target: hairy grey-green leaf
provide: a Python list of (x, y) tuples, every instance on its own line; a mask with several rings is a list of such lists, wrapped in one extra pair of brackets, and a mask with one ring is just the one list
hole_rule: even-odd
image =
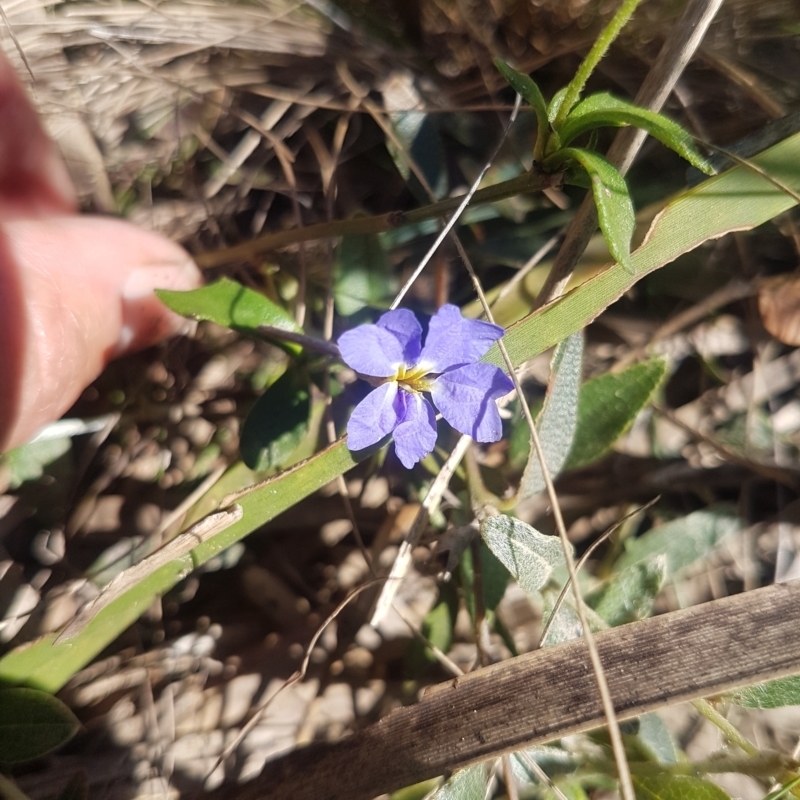
[(538, 592), (548, 581), (554, 568), (564, 562), (562, 546), (559, 539), (554, 536), (546, 536), (520, 520), (504, 515), (500, 515), (486, 518), (481, 524), (481, 535), (489, 548), (525, 591), (532, 593)]
[(437, 791), (431, 800), (483, 800), (488, 782), (488, 773), (485, 764), (477, 764), (458, 771)]
[[(551, 478), (555, 478), (561, 471), (569, 453), (576, 430), (584, 339), (583, 332), (579, 331), (561, 342), (556, 349), (552, 360), (550, 381), (542, 410), (537, 420), (537, 431)], [(521, 500), (545, 490), (545, 483), (541, 465), (535, 449), (531, 447), (526, 467), (522, 477), (519, 493)]]
[(724, 539), (741, 529), (741, 521), (730, 507), (722, 506), (701, 510), (661, 525), (636, 538), (625, 541), (625, 552), (615, 564), (615, 570), (623, 570), (661, 555), (666, 557), (666, 578), (670, 578), (678, 571), (705, 557)]
[(655, 713), (649, 713), (638, 718), (639, 728), (637, 736), (640, 742), (656, 761), (665, 764), (677, 763), (678, 757), (678, 750), (671, 733), (661, 717)]
[(667, 556), (662, 553), (613, 574), (605, 586), (586, 598), (588, 604), (611, 626), (615, 626), (646, 617), (650, 615), (656, 596), (665, 583), (667, 572)]

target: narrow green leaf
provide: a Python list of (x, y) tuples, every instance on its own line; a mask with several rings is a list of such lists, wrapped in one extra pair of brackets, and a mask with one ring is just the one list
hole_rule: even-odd
[(223, 326), (253, 333), (263, 324), (302, 334), (302, 330), (285, 310), (261, 294), (227, 278), (223, 278), (216, 282), (195, 290), (185, 291), (157, 290), (156, 294), (168, 307), (177, 313), (194, 319), (211, 321)]
[(343, 236), (337, 251), (334, 269), (334, 296), (337, 312), (344, 317), (354, 314), (366, 307), (382, 307), (386, 305), (388, 297), (393, 291), (393, 282), (389, 277), (390, 273), (385, 253), (377, 235), (373, 234)]
[[(478, 551), (480, 556), (483, 590), (483, 605), (488, 615), (493, 614), (503, 597), (509, 581), (509, 572), (488, 547), (485, 542), (481, 541)], [(475, 615), (475, 599), (474, 595), (475, 573), (473, 565), (472, 550), (468, 548), (463, 553), (459, 562), (460, 578), (466, 607), (474, 621)]]
[(487, 517), (481, 524), (481, 535), (489, 548), (525, 591), (532, 593), (538, 592), (548, 581), (554, 568), (562, 564), (564, 560), (562, 547), (558, 537), (544, 535), (520, 520), (504, 515)]
[(630, 273), (634, 270), (630, 257), (630, 245), (635, 226), (635, 214), (625, 180), (616, 168), (602, 156), (585, 149), (567, 147), (559, 150), (545, 161), (543, 165), (546, 171), (560, 167), (571, 161), (580, 165), (590, 178), (593, 196), (598, 216), (598, 223), (612, 255), (617, 262), (625, 267)]
[(717, 785), (695, 777), (683, 775), (676, 775), (667, 772), (656, 776), (633, 776), (633, 782), (637, 800), (730, 800), (730, 796)]
[(537, 136), (537, 152), (541, 154), (550, 132), (547, 104), (538, 86), (528, 75), (516, 71), (501, 59), (495, 58), (494, 63), (510, 86), (529, 104), (536, 114), (538, 127)]
[(800, 675), (778, 679), (735, 690), (725, 695), (725, 699), (736, 705), (748, 708), (771, 709), (785, 706), (800, 705)]
[(485, 764), (477, 764), (458, 771), (434, 794), (431, 800), (483, 800), (488, 782), (488, 774)]
[(667, 559), (663, 553), (651, 559), (633, 565), (613, 575), (606, 585), (586, 598), (588, 604), (612, 627), (650, 616), (655, 599), (665, 582), (667, 571)]
[(666, 556), (666, 579), (670, 578), (680, 570), (703, 558), (725, 538), (741, 529), (741, 521), (731, 508), (724, 506), (699, 511), (659, 526), (634, 539), (629, 539), (625, 544), (625, 553), (616, 561), (615, 568), (620, 571), (641, 563), (660, 555)]
[(51, 752), (69, 741), (81, 727), (79, 721), (65, 704), (46, 692), (28, 688), (0, 688), (0, 764), (13, 765), (39, 758)]
[(284, 464), (299, 445), (308, 429), (311, 408), (308, 377), (303, 369), (291, 366), (258, 399), (248, 415), (243, 426), (240, 445), (242, 459), (249, 468), (259, 472), (278, 467)]
[(58, 439), (47, 439), (27, 443), (8, 452), (0, 457), (0, 462), (8, 471), (9, 485), (11, 489), (16, 489), (26, 481), (38, 479), (43, 475), (45, 468), (70, 450), (72, 442), (70, 438), (60, 438)]
[[(422, 622), (421, 634), (431, 644), (446, 654), (452, 645), (454, 628), (459, 607), (459, 597), (452, 582), (441, 585), (441, 592), (438, 602), (425, 616)], [(432, 664), (439, 663), (436, 655), (420, 640), (414, 638), (407, 653), (406, 659), (412, 676), (416, 676), (426, 671)]]
[(681, 126), (659, 113), (647, 110), (607, 93), (598, 93), (587, 98), (576, 105), (568, 116), (564, 124), (559, 130), (562, 146), (567, 146), (578, 136), (587, 131), (600, 127), (618, 127), (632, 125), (642, 129), (677, 153), (695, 167), (708, 175), (714, 173), (708, 161), (696, 149), (691, 135)]
[(622, 372), (605, 374), (586, 382), (582, 388), (579, 396), (577, 429), (574, 435), (574, 442), (567, 461), (567, 468), (573, 468), (593, 463), (606, 454), (621, 435), (626, 432), (642, 409), (649, 403), (654, 392), (666, 375), (667, 362), (660, 357), (633, 365)]
[[(543, 407), (536, 423), (542, 448), (551, 478), (555, 478), (561, 471), (572, 446), (578, 419), (578, 399), (580, 387), (584, 339), (582, 331), (567, 338), (556, 348), (551, 365), (551, 375)], [(521, 500), (545, 490), (545, 483), (540, 461), (534, 448), (531, 446), (526, 467), (521, 480), (519, 495)]]

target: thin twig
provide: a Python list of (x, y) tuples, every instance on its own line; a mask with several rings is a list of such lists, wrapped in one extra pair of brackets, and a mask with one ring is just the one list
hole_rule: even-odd
[(399, 292), (390, 308), (396, 309), (411, 286), (438, 249), (441, 244), (453, 228), (463, 212), (471, 201), (486, 174), (494, 162), (507, 136), (511, 126), (515, 120), (521, 104), (521, 97), (518, 95), (511, 115), (497, 145), (468, 192), (464, 197), (454, 213), (435, 240), (433, 244)]
[(399, 586), (409, 567), (412, 553), (432, 513), (436, 510), (452, 476), (473, 440), (468, 435), (462, 435), (440, 470), (430, 487), (400, 547), (386, 582), (380, 594), (370, 621), (370, 626), (377, 627), (391, 606)]
[(354, 599), (383, 579), (373, 579), (350, 591), (346, 596), (325, 619), (315, 632), (306, 648), (299, 668), (268, 698), (257, 707), (252, 716), (233, 740), (224, 750), (207, 774), (209, 776), (232, 754), (262, 717), (265, 712), (278, 696), (293, 685), (303, 680), (306, 676), (312, 653), (318, 641), (328, 626), (344, 609)]
[[(635, 105), (654, 111), (660, 110), (701, 41), (723, 0), (689, 0), (682, 18), (673, 28), (634, 100)], [(590, 193), (584, 200), (570, 223), (565, 239), (544, 285), (537, 298), (534, 308), (543, 306), (562, 293), (570, 278), (576, 264), (597, 227), (597, 213)], [(620, 129), (605, 157), (624, 175), (633, 161), (647, 134), (641, 129), (631, 127)]]

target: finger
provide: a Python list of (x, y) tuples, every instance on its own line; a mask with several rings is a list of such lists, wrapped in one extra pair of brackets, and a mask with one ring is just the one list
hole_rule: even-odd
[(13, 215), (68, 212), (75, 210), (77, 203), (75, 191), (68, 173), (54, 145), (48, 137), (21, 84), (0, 50), (0, 152), (0, 211), (6, 216)]
[(63, 414), (111, 358), (154, 343), (186, 328), (186, 321), (166, 309), (154, 295), (153, 288), (188, 289), (200, 284), (199, 272), (183, 249), (160, 237), (117, 220), (67, 215), (14, 221), (0, 225), (0, 363), (5, 387), (0, 392), (0, 452), (28, 440), (41, 426)]

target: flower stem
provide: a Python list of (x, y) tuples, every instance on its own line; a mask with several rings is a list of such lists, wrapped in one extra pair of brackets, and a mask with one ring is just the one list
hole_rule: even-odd
[(625, 0), (609, 23), (600, 34), (568, 86), (566, 94), (553, 123), (553, 128), (557, 131), (566, 119), (569, 113), (577, 101), (588, 79), (613, 42), (634, 12), (641, 0)]

